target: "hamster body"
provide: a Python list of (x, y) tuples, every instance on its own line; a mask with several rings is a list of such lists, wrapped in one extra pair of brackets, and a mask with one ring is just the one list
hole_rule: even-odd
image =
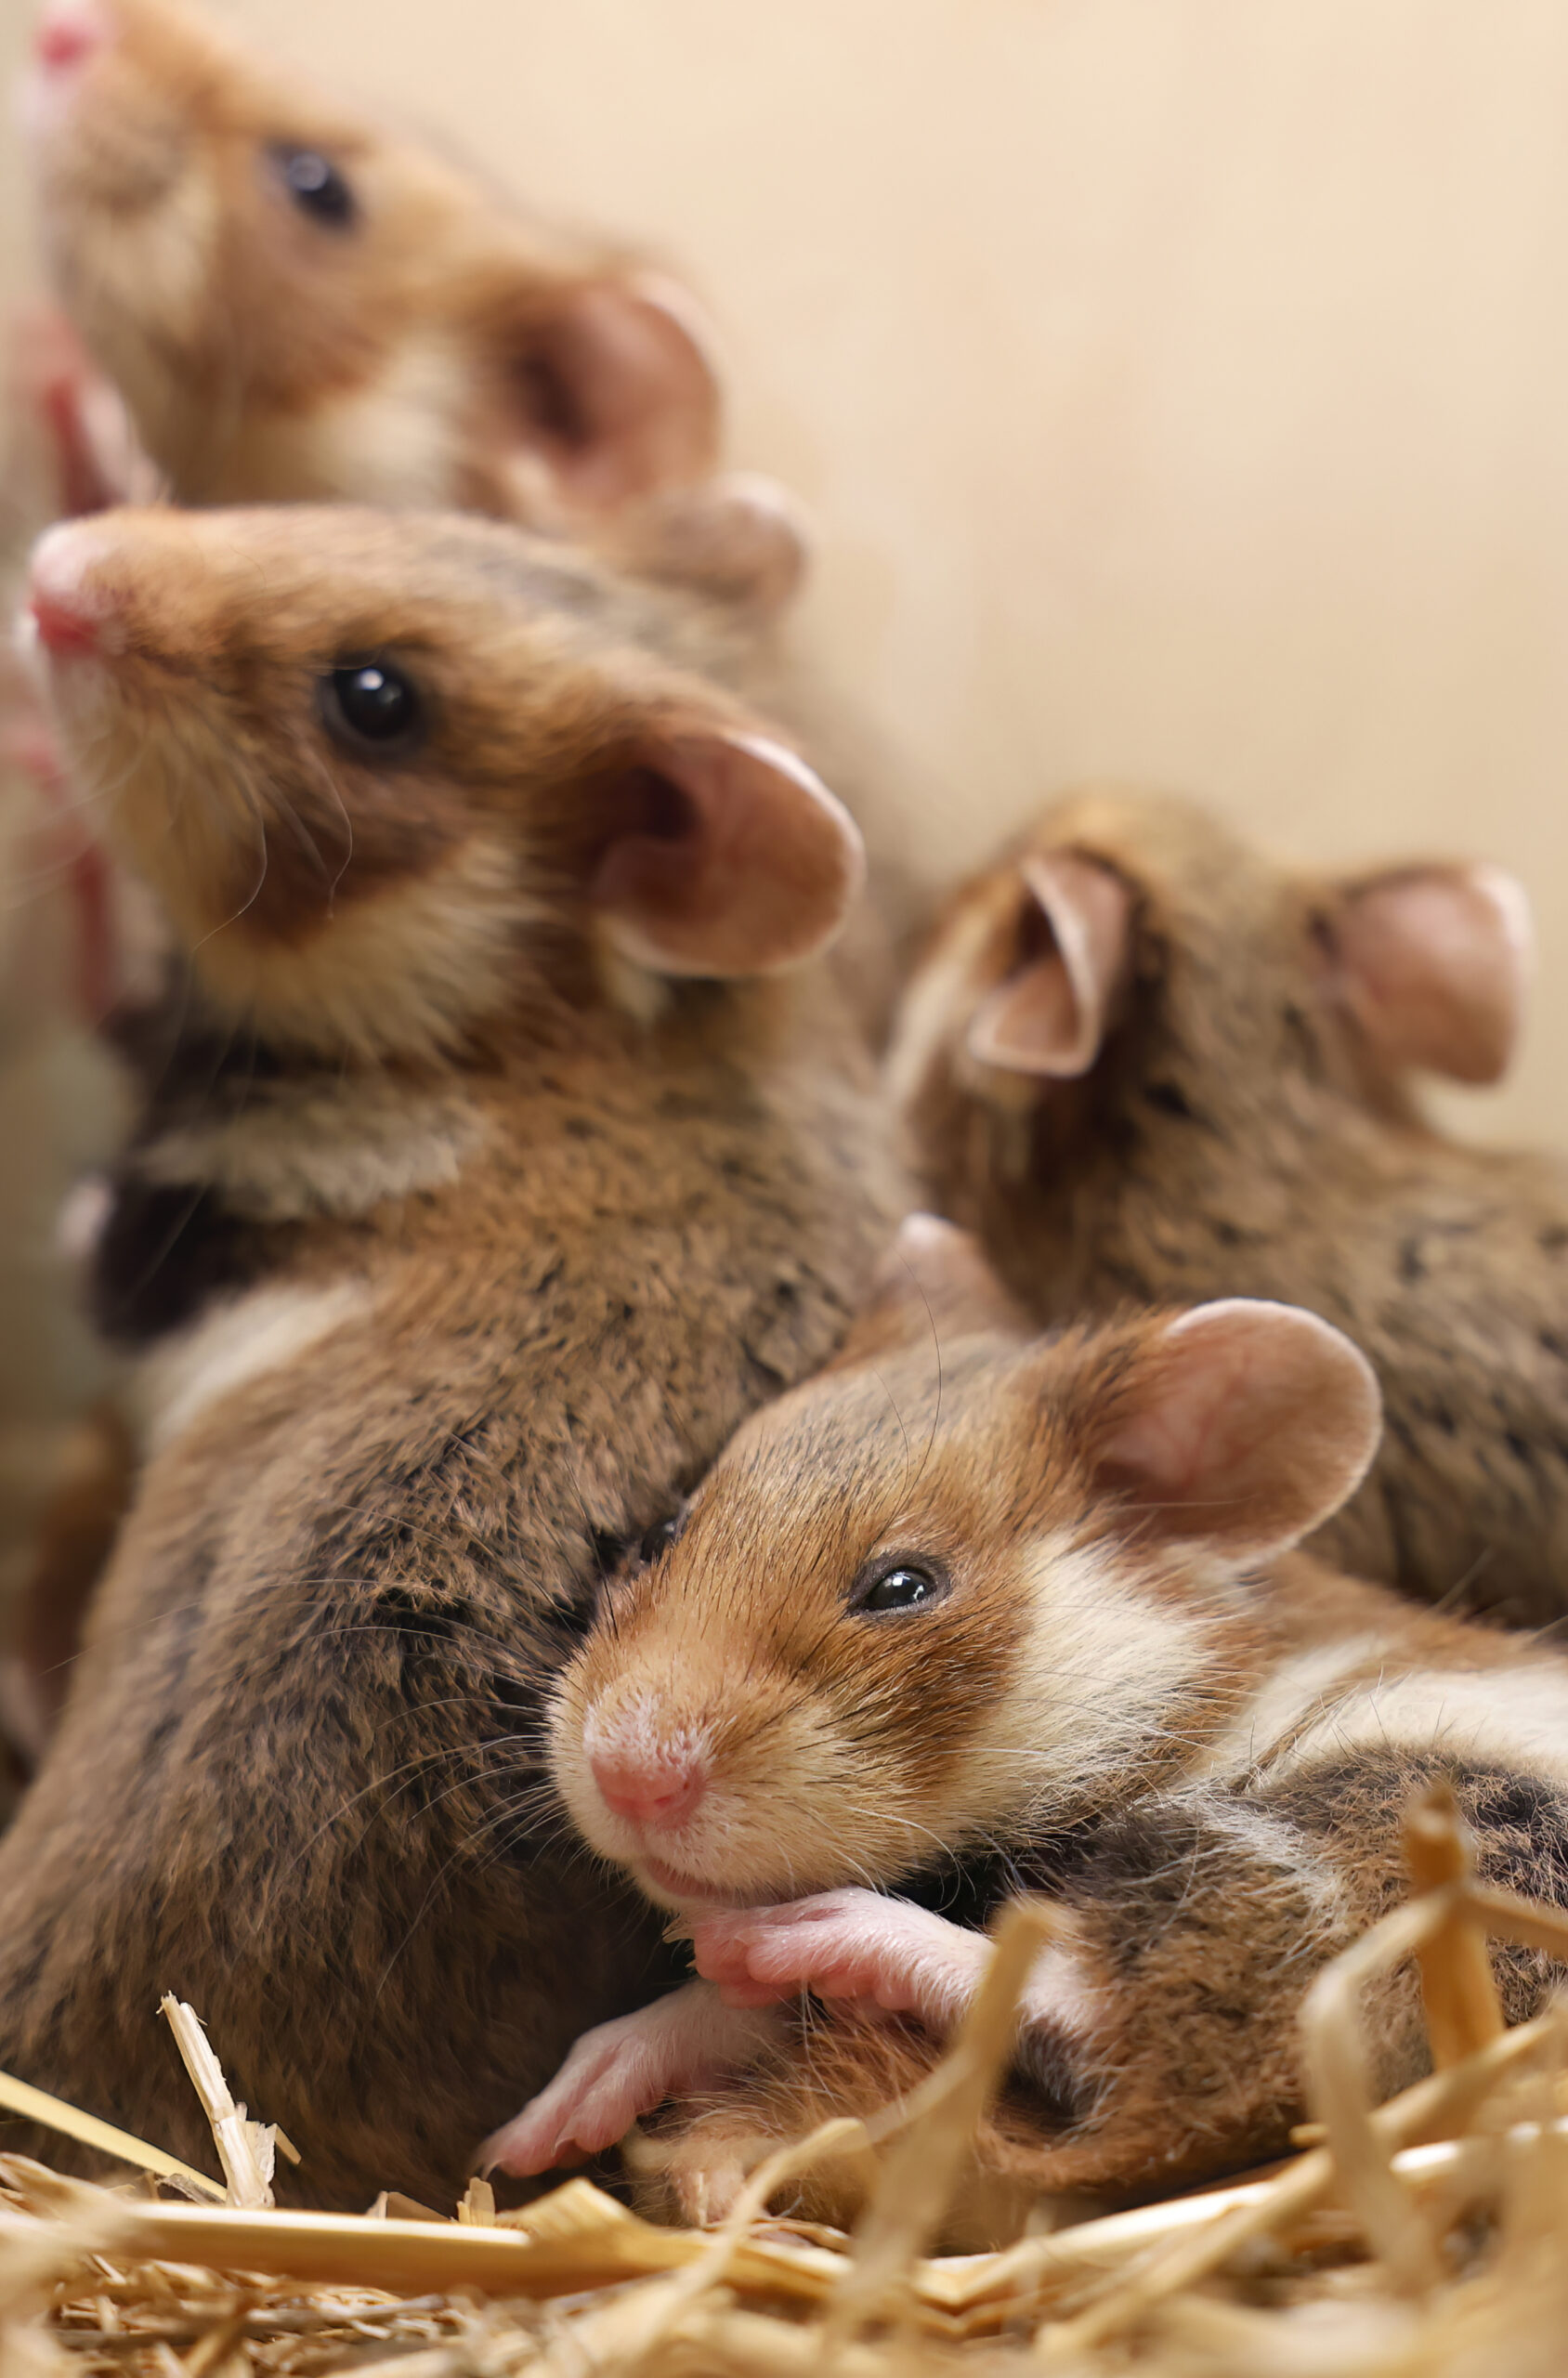
[[(529, 2170), (607, 2143), (673, 2085), (714, 2094), (689, 2105), (662, 2158), (686, 2212), (717, 2210), (755, 2137), (787, 2136), (832, 2111), (868, 2112), (920, 2078), (973, 1992), (989, 1949), (973, 1924), (1021, 1887), (1047, 1893), (1060, 1921), (1030, 1983), (1013, 2084), (981, 2141), (989, 2173), (1038, 2189), (1140, 2190), (1280, 2149), (1302, 2108), (1295, 2014), (1313, 1973), (1399, 1896), (1401, 1810), (1423, 1783), (1449, 1780), (1477, 1836), (1483, 1872), (1535, 1895), (1568, 1896), (1568, 1658), (1332, 1573), (1291, 1548), (1357, 1482), (1377, 1440), (1376, 1382), (1348, 1340), (1302, 1311), (1238, 1300), (1030, 1337), (960, 1234), (907, 1224), (883, 1286), (829, 1370), (748, 1421), (693, 1498), (675, 1541), (621, 1585), (555, 1688), (550, 1754), (563, 1798), (586, 1838), (691, 1927), (702, 1980), (579, 2047), (554, 2088), (490, 2143), (503, 2166)], [(1412, 2079), (1425, 2051), (1414, 1979), (1382, 1993), (1374, 2014), (1379, 2085)], [(1548, 1968), (1505, 1953), (1498, 1972), (1511, 2015), (1540, 2003)], [(828, 2164), (804, 2202), (815, 2214), (843, 2218), (859, 2183)], [(801, 2026), (776, 2005), (806, 1989), (830, 2010)], [(963, 1883), (968, 1922), (940, 1913)]]
[(1195, 805), (1111, 793), (1065, 801), (956, 897), (904, 994), (889, 1069), (927, 1199), (981, 1237), (1008, 1287), (1038, 1322), (1235, 1293), (1302, 1303), (1349, 1333), (1375, 1363), (1387, 1426), (1370, 1478), (1313, 1548), (1348, 1570), (1440, 1599), (1455, 1595), (1529, 1621), (1562, 1615), (1568, 1586), (1568, 1176), (1555, 1159), (1457, 1144), (1426, 1124), (1410, 1096), (1414, 1067), (1484, 1080), (1503, 1069), (1517, 1017), (1527, 924), (1518, 889), (1490, 869), (1418, 864), (1336, 881), (1285, 871)]
[(146, 1466), (52, 1749), (0, 1857), (0, 2064), (193, 2156), (201, 2128), (154, 2020), (164, 1987), (196, 2003), (247, 2102), (281, 2121), (304, 2153), (295, 2196), (350, 2205), (390, 2184), (438, 2203), (460, 2185), (501, 2086), (542, 2079), (586, 2017), (637, 2003), (662, 1969), (657, 1923), (563, 1840), (541, 1767), (538, 1695), (583, 1623), (611, 1549), (666, 1513), (751, 1407), (822, 1360), (843, 1329), (900, 1201), (868, 1063), (813, 955), (837, 926), (859, 878), (855, 829), (800, 761), (696, 670), (700, 624), (563, 551), (476, 521), (277, 508), (244, 514), (115, 514), (51, 533), (35, 556), (32, 598), (59, 731), (118, 852), (152, 882), (187, 961), (164, 1005), (124, 1027), (146, 1088), (96, 1258), (99, 1315), (133, 1354)]

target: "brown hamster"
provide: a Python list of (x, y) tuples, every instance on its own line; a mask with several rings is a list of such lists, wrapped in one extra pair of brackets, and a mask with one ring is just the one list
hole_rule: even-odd
[[(623, 252), (547, 228), (438, 154), (314, 92), (176, 0), (52, 0), (42, 15), (27, 96), (45, 244), (55, 286), (87, 346), (126, 400), (146, 451), (183, 503), (344, 500), (477, 510), (551, 531), (610, 521), (657, 560), (720, 585), (741, 574), (747, 597), (773, 609), (792, 588), (803, 556), (799, 521), (786, 498), (760, 482), (712, 479), (721, 427), (721, 395), (695, 301)], [(702, 488), (671, 524), (668, 496)]]
[[(701, 1980), (578, 2045), (562, 2076), (489, 2148), (506, 2167), (529, 2171), (607, 2142), (672, 2086), (720, 2091), (661, 2145), (683, 2211), (716, 2211), (735, 2179), (740, 2149), (836, 2111), (867, 2112), (921, 2076), (973, 1993), (990, 1951), (974, 1922), (1021, 1887), (1048, 1893), (1061, 1920), (1030, 1980), (1013, 2084), (981, 2139), (984, 2164), (1028, 2189), (1140, 2190), (1280, 2149), (1302, 2107), (1295, 2014), (1311, 1976), (1401, 1891), (1400, 1812), (1422, 1780), (1449, 1777), (1478, 1835), (1483, 1871), (1537, 1894), (1568, 1898), (1568, 1658), (1333, 1574), (1291, 1548), (1353, 1488), (1373, 1455), (1379, 1419), (1373, 1373), (1348, 1339), (1302, 1310), (1239, 1299), (1030, 1336), (962, 1235), (921, 1217), (905, 1227), (881, 1289), (829, 1370), (750, 1419), (696, 1493), (668, 1549), (621, 1583), (555, 1691), (550, 1757), (561, 1795), (586, 1840), (691, 1926)], [(1378, 1997), (1377, 2077), (1389, 2089), (1414, 2076), (1424, 2050), (1418, 1987), (1407, 1976)], [(885, 1895), (938, 1860), (968, 1864), (969, 1921)], [(1512, 2015), (1539, 2005), (1549, 1978), (1541, 1959), (1504, 1955), (1499, 1974)], [(851, 2212), (857, 2178), (828, 2164), (800, 2202), (828, 2218)], [(777, 2004), (805, 1990), (838, 2011), (805, 2025)]]
[(1505, 1067), (1519, 1013), (1529, 923), (1519, 887), (1492, 869), (1419, 862), (1335, 878), (1280, 868), (1201, 808), (1174, 800), (1105, 792), (1054, 806), (954, 899), (903, 998), (889, 1068), (927, 1198), (981, 1237), (1005, 1282), (1037, 1322), (1234, 1293), (1303, 1303), (1348, 1332), (1374, 1362), (1385, 1399), (1386, 1432), (1369, 1480), (1313, 1548), (1343, 1567), (1439, 1599), (1456, 1595), (1534, 1621), (1568, 1610), (1568, 1175), (1556, 1160), (1456, 1143), (1425, 1121), (1411, 1093), (1418, 1070), (1486, 1081)]
[(656, 1920), (587, 1866), (549, 1800), (537, 1731), (540, 1691), (588, 1616), (601, 1563), (674, 1505), (751, 1407), (823, 1361), (845, 1327), (900, 1201), (869, 1065), (814, 955), (839, 925), (860, 874), (856, 830), (800, 760), (695, 669), (701, 622), (561, 549), (474, 519), (274, 506), (247, 513), (113, 513), (50, 532), (34, 557), (32, 602), (59, 734), (116, 849), (152, 881), (189, 961), (164, 1009), (126, 1022), (146, 1093), (95, 1261), (98, 1313), (132, 1352), (148, 1460), (54, 1744), (0, 1858), (0, 2064), (191, 2156), (203, 2125), (154, 2019), (165, 1987), (199, 2006), (239, 2090), (302, 2149), (296, 2197), (351, 2206), (388, 2184), (438, 2203), (460, 2186), (497, 2100), (542, 2083), (582, 2022), (638, 2002), (663, 1969)]

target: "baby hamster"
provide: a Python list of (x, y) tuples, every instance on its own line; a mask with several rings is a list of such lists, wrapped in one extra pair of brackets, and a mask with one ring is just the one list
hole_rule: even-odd
[[(489, 2147), (506, 2169), (530, 2171), (608, 2143), (672, 2087), (720, 2092), (664, 2149), (682, 2211), (713, 2214), (735, 2183), (740, 2150), (837, 2111), (869, 2112), (920, 2078), (973, 1994), (990, 1951), (974, 1920), (1020, 1888), (1047, 1893), (1060, 1920), (1028, 1985), (1012, 2087), (981, 2139), (984, 2163), (1034, 2191), (1145, 2189), (1281, 2149), (1303, 2105), (1294, 2023), (1305, 1985), (1400, 1889), (1400, 1813), (1414, 1788), (1448, 1777), (1477, 1835), (1483, 1872), (1560, 1901), (1568, 1888), (1568, 1658), (1333, 1574), (1292, 1548), (1353, 1490), (1375, 1452), (1379, 1405), (1371, 1368), (1342, 1335), (1303, 1310), (1239, 1299), (1029, 1335), (962, 1235), (918, 1217), (834, 1364), (748, 1421), (692, 1498), (670, 1546), (619, 1585), (552, 1696), (551, 1768), (583, 1837), (690, 1927), (700, 1980), (579, 2044), (560, 2078)], [(1379, 2086), (1414, 2077), (1425, 2047), (1415, 1979), (1403, 1977), (1374, 2007)], [(968, 1866), (969, 1922), (890, 1896), (937, 1860)], [(1549, 1969), (1509, 1953), (1499, 1967), (1510, 2016), (1540, 2004)], [(830, 2163), (809, 2187), (801, 2209), (846, 2218), (858, 2183)], [(780, 2004), (805, 1990), (834, 2010), (802, 2029)]]
[(1302, 1303), (1346, 1330), (1373, 1360), (1385, 1399), (1386, 1432), (1369, 1480), (1313, 1548), (1343, 1567), (1442, 1600), (1457, 1594), (1528, 1620), (1561, 1617), (1568, 1600), (1568, 1180), (1556, 1160), (1460, 1144), (1431, 1127), (1411, 1094), (1417, 1071), (1483, 1082), (1503, 1071), (1516, 1032), (1528, 946), (1528, 916), (1519, 886), (1492, 868), (1418, 862), (1335, 878), (1281, 868), (1201, 808), (1173, 800), (1103, 792), (1054, 806), (952, 901), (903, 998), (889, 1071), (927, 1197), (982, 1238), (1007, 1285), (1037, 1322), (1234, 1293)]
[(144, 1093), (95, 1260), (102, 1322), (133, 1355), (146, 1465), (57, 1734), (0, 1862), (0, 2065), (197, 2159), (203, 2122), (155, 2022), (164, 1988), (198, 2006), (240, 2091), (303, 2150), (296, 2198), (349, 2206), (391, 2185), (438, 2204), (461, 2186), (497, 2097), (540, 2085), (584, 2022), (636, 2004), (664, 1970), (657, 1921), (566, 1840), (542, 1773), (539, 1694), (587, 1618), (602, 1563), (674, 1506), (750, 1408), (823, 1361), (846, 1326), (901, 1202), (869, 1065), (814, 957), (843, 921), (861, 872), (856, 829), (801, 759), (697, 668), (709, 638), (697, 615), (558, 547), (471, 518), (281, 508), (109, 514), (50, 532), (34, 557), (31, 604), (59, 735), (117, 852), (151, 882), (185, 957), (164, 1005), (124, 1026)]

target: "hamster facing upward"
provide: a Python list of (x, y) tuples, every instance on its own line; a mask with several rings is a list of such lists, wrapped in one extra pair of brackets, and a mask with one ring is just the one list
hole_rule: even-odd
[(1386, 1431), (1369, 1480), (1313, 1548), (1347, 1569), (1439, 1599), (1456, 1595), (1534, 1621), (1568, 1610), (1568, 1176), (1555, 1160), (1457, 1144), (1427, 1125), (1411, 1095), (1417, 1069), (1484, 1082), (1505, 1067), (1520, 1008), (1529, 923), (1519, 887), (1489, 868), (1418, 863), (1335, 879), (1281, 869), (1199, 808), (1174, 800), (1094, 793), (1056, 805), (955, 899), (903, 995), (889, 1074), (928, 1200), (981, 1237), (1008, 1287), (1038, 1322), (1235, 1293), (1300, 1302), (1346, 1330), (1375, 1364), (1385, 1402)]
[[(130, 408), (141, 441), (183, 503), (342, 500), (473, 509), (551, 531), (618, 522), (624, 536), (670, 568), (775, 608), (794, 585), (804, 555), (798, 521), (786, 499), (761, 481), (713, 478), (722, 400), (695, 301), (623, 253), (547, 228), (438, 155), (312, 92), (175, 0), (52, 0), (42, 16), (27, 97), (43, 230), (54, 283), (77, 329)], [(659, 498), (676, 490), (673, 522)]]
[[(920, 2078), (973, 1993), (989, 1951), (980, 1932), (922, 1906), (882, 1895), (938, 1861), (965, 1861), (971, 1920), (1019, 1887), (1050, 1894), (1061, 1923), (1030, 1981), (1013, 2084), (982, 2139), (984, 2162), (1034, 2189), (1142, 2189), (1282, 2149), (1302, 2105), (1294, 2019), (1312, 1974), (1401, 1893), (1400, 1812), (1422, 1782), (1449, 1777), (1478, 1836), (1483, 1871), (1537, 1895), (1568, 1893), (1568, 1658), (1335, 1574), (1290, 1548), (1356, 1485), (1378, 1439), (1377, 1385), (1349, 1340), (1301, 1310), (1238, 1300), (1030, 1337), (963, 1235), (917, 1217), (834, 1365), (746, 1423), (694, 1496), (671, 1548), (620, 1584), (555, 1692), (550, 1756), (558, 1789), (585, 1838), (692, 1927), (701, 1981), (579, 2044), (556, 2084), (490, 2144), (506, 2167), (529, 2171), (605, 2144), (671, 2089), (720, 2088), (663, 2149), (683, 2211), (713, 2213), (736, 2180), (740, 2145), (880, 2105)], [(1413, 2078), (1424, 2048), (1417, 1985), (1404, 1977), (1375, 2006), (1379, 2084)], [(1511, 2014), (1538, 2005), (1548, 1978), (1540, 1959), (1506, 1957), (1500, 1974)], [(832, 2163), (807, 2186), (806, 2209), (842, 2219), (859, 2183)], [(803, 2030), (775, 2004), (805, 1989), (834, 2007)]]
[(549, 1810), (536, 1727), (539, 1692), (581, 1626), (612, 1548), (669, 1511), (751, 1407), (827, 1358), (901, 1206), (869, 1068), (813, 954), (838, 926), (860, 871), (856, 830), (802, 763), (689, 664), (705, 645), (701, 621), (560, 549), (477, 520), (278, 507), (249, 512), (110, 514), (50, 532), (34, 557), (32, 604), (59, 733), (115, 848), (151, 880), (188, 961), (164, 1007), (124, 1027), (145, 1090), (96, 1259), (98, 1313), (131, 1352), (148, 1459), (52, 1748), (0, 1859), (0, 2065), (192, 2156), (203, 2126), (154, 2018), (165, 1987), (198, 2005), (246, 2101), (280, 2120), (305, 2154), (294, 2195), (349, 2206), (390, 2184), (438, 2203), (460, 2186), (501, 2091), (539, 2085), (585, 2020), (638, 2002), (662, 1966), (655, 1919), (592, 1875)]

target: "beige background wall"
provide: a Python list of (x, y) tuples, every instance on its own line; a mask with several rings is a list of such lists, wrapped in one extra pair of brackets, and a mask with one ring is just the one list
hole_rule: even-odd
[[(1478, 1130), (1568, 1139), (1568, 39), (1562, 0), (230, 0), (234, 20), (338, 83), (442, 125), (540, 203), (643, 235), (690, 273), (721, 320), (734, 375), (737, 455), (787, 477), (820, 514), (823, 555), (804, 633), (905, 755), (921, 835), (933, 856), (958, 865), (1048, 789), (1098, 770), (1203, 790), (1298, 853), (1352, 857), (1418, 845), (1483, 851), (1517, 868), (1534, 894), (1545, 949), (1534, 1030), (1513, 1086), (1472, 1110)], [(0, 158), (0, 277), (15, 288), (27, 271), (15, 141)], [(29, 9), (4, 0), (0, 41), (20, 55)]]

